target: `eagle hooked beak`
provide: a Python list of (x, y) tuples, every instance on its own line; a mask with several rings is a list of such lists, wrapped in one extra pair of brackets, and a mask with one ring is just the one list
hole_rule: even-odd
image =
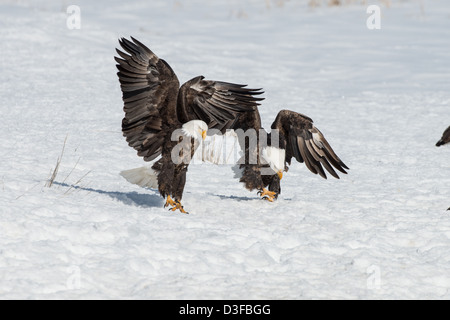
[(278, 176), (280, 180), (282, 179), (283, 175), (283, 171), (281, 170), (280, 169), (277, 173)]
[(201, 134), (202, 136), (202, 138), (204, 141), (207, 135), (207, 131), (205, 130), (203, 130)]

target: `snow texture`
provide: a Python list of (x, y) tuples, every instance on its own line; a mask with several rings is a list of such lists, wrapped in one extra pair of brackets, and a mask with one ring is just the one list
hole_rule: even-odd
[[(0, 180), (0, 299), (450, 299), (450, 210), (450, 149), (434, 145), (450, 122), (450, 40), (450, 2), (440, 0), (374, 2), (381, 7), (381, 29), (369, 30), (365, 24), (370, 15), (360, 1), (338, 6), (310, 6), (308, 1), (203, 1), (76, 1), (80, 9), (79, 22), (68, 1), (28, 0), (0, 2), (1, 73)], [(209, 79), (246, 84), (266, 91), (260, 110), (264, 127), (268, 130), (278, 111), (285, 107), (310, 116), (343, 161), (351, 168), (348, 175), (326, 181), (295, 161), (282, 179), (282, 193), (275, 203), (260, 200), (256, 193), (249, 192), (235, 179), (231, 166), (196, 163), (189, 168), (183, 203), (189, 215), (170, 212), (163, 208), (164, 201), (157, 192), (128, 183), (119, 172), (146, 164), (128, 145), (121, 133), (122, 105), (114, 58), (119, 36), (138, 38), (172, 66), (182, 83), (200, 74)], [(52, 187), (45, 187), (59, 158), (60, 162)]]

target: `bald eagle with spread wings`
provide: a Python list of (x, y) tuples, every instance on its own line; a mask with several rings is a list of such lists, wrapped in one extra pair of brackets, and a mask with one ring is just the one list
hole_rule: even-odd
[[(123, 38), (119, 42), (124, 51), (116, 50), (120, 57), (116, 57), (119, 79), (121, 86), (125, 116), (122, 122), (122, 131), (128, 143), (146, 161), (152, 161), (161, 156), (149, 169), (145, 167), (122, 171), (121, 175), (130, 182), (145, 187), (155, 188), (166, 199), (165, 206), (171, 206), (170, 210), (186, 213), (181, 203), (189, 162), (199, 145), (205, 138), (207, 130), (215, 129), (224, 134), (227, 130), (262, 131), (260, 114), (257, 107), (263, 98), (256, 97), (262, 93), (261, 89), (250, 89), (245, 85), (217, 81), (205, 80), (203, 76), (195, 77), (180, 86), (177, 76), (167, 62), (159, 58), (148, 48), (131, 36), (131, 41)], [(313, 119), (293, 111), (281, 110), (272, 125), (272, 130), (262, 142), (258, 134), (254, 144), (247, 138), (239, 139), (240, 146), (244, 154), (244, 160), (239, 164), (240, 172), (240, 180), (248, 190), (257, 190), (263, 199), (274, 201), (281, 191), (280, 184), (283, 174), (291, 163), (292, 158), (306, 165), (310, 171), (326, 178), (324, 167), (334, 178), (339, 178), (333, 167), (344, 174), (348, 168), (335, 153), (323, 135), (313, 124)]]
[(152, 175), (138, 168), (121, 172), (123, 176), (131, 182), (143, 186), (157, 188), (166, 201), (165, 206), (172, 206), (171, 210), (185, 212), (181, 202), (189, 161), (201, 141), (205, 138), (208, 128), (220, 129), (233, 128), (232, 123), (241, 113), (254, 111), (262, 98), (255, 97), (263, 92), (258, 89), (250, 89), (243, 85), (217, 81), (205, 80), (203, 76), (197, 76), (180, 86), (178, 78), (168, 63), (158, 57), (148, 48), (132, 36), (130, 40), (123, 38), (118, 41), (124, 51), (116, 50), (120, 57), (115, 57), (124, 105), (125, 116), (122, 121), (122, 131), (128, 143), (146, 161), (151, 161), (161, 156), (152, 166)]

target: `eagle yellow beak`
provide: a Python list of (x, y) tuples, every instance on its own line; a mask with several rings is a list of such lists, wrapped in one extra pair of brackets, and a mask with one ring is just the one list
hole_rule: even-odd
[(203, 130), (202, 133), (202, 138), (204, 141), (207, 135), (207, 131), (205, 130)]
[(277, 173), (278, 176), (280, 180), (282, 179), (283, 175), (282, 169), (281, 171), (280, 169)]

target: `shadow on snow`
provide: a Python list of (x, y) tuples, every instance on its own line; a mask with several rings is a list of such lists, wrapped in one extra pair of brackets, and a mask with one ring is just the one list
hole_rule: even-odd
[(206, 193), (209, 195), (213, 196), (218, 197), (223, 200), (227, 199), (231, 199), (241, 201), (247, 201), (258, 200), (258, 198), (256, 197), (244, 197), (229, 195), (230, 196), (217, 194), (211, 193)]
[(82, 190), (90, 192), (94, 192), (99, 194), (106, 195), (114, 199), (122, 202), (127, 205), (135, 205), (135, 206), (151, 208), (156, 207), (161, 208), (164, 204), (163, 198), (158, 195), (152, 194), (144, 194), (136, 192), (135, 191), (126, 193), (124, 192), (120, 192), (106, 191), (92, 188), (84, 187), (57, 182), (55, 180), (54, 184), (65, 187), (71, 188), (77, 190)]

